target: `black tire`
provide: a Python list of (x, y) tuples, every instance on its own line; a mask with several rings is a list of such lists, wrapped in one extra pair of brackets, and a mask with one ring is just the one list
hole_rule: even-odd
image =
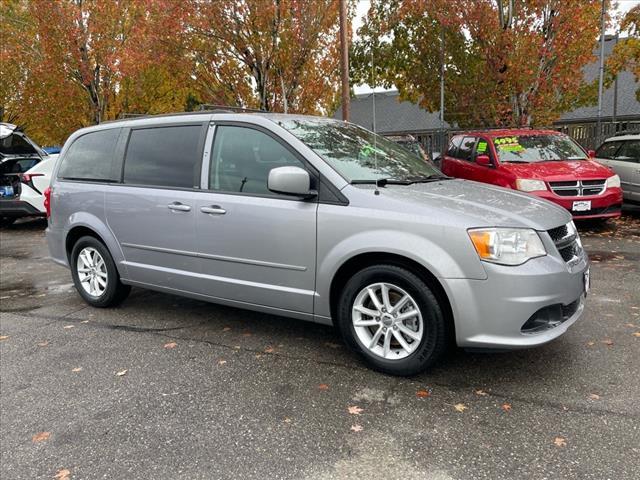
[[(73, 280), (76, 288), (78, 292), (85, 302), (94, 307), (103, 308), (117, 306), (130, 294), (131, 286), (121, 283), (118, 272), (110, 252), (102, 242), (94, 237), (90, 236), (83, 236), (75, 244), (71, 252), (70, 263)], [(81, 284), (77, 268), (78, 258), (81, 251), (88, 247), (95, 249), (100, 255), (104, 261), (107, 275), (106, 288), (100, 296), (94, 296), (89, 294)]]
[[(365, 361), (371, 368), (388, 374), (402, 376), (410, 376), (422, 372), (434, 364), (445, 352), (447, 345), (447, 328), (442, 308), (429, 286), (419, 277), (407, 269), (393, 265), (376, 265), (365, 268), (351, 277), (345, 285), (338, 301), (337, 312), (337, 320), (338, 328), (346, 344), (352, 349), (361, 355)], [(380, 282), (388, 283), (400, 287), (413, 298), (422, 316), (424, 333), (420, 342), (413, 352), (404, 358), (395, 360), (386, 359), (372, 352), (359, 341), (352, 320), (352, 309), (357, 296), (365, 287)]]
[(17, 219), (16, 217), (0, 217), (0, 228), (4, 228), (12, 225)]

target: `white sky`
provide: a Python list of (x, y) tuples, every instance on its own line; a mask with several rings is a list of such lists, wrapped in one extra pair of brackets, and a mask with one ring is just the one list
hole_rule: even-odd
[[(367, 12), (370, 6), (370, 0), (358, 0), (356, 15), (353, 21), (353, 33), (354, 38), (357, 38), (356, 30), (362, 25), (363, 19)], [(640, 4), (640, 0), (616, 0), (614, 3), (615, 16), (617, 17), (619, 22), (626, 12), (635, 6)], [(366, 84), (353, 86), (356, 94), (367, 93), (372, 91), (371, 87)], [(615, 34), (617, 29), (615, 28), (607, 30), (607, 34)], [(384, 91), (386, 90), (381, 87), (376, 87), (375, 92)]]

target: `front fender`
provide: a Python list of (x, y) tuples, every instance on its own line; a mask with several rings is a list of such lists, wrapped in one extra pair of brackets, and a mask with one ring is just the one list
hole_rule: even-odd
[[(339, 268), (349, 260), (359, 255), (367, 253), (388, 253), (405, 257), (421, 265), (432, 273), (436, 278), (465, 278), (486, 279), (486, 274), (470, 243), (467, 247), (473, 255), (456, 255), (457, 249), (453, 241), (454, 248), (449, 250), (422, 236), (397, 230), (380, 230), (357, 232), (324, 249), (320, 241), (318, 247), (319, 253), (318, 257), (315, 314), (322, 316), (330, 316), (330, 304), (329, 300), (331, 284)], [(469, 257), (474, 259), (469, 263)]]

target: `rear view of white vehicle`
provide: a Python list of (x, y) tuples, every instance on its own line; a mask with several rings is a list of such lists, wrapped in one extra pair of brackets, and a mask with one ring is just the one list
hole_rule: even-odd
[(45, 215), (44, 200), (43, 192), (48, 186), (57, 155), (49, 155), (41, 149), (18, 128), (14, 125), (2, 123), (0, 127), (0, 226), (6, 226), (12, 224), (16, 219), (24, 217)]

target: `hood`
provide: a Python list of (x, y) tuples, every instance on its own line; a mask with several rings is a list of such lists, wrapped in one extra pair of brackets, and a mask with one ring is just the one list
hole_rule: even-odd
[(28, 156), (34, 156), (43, 157), (47, 155), (44, 151), (15, 125), (6, 123), (0, 123), (0, 157), (4, 159), (9, 158)]
[(511, 163), (501, 163), (501, 167), (514, 174), (519, 178), (536, 179), (547, 181), (562, 181), (604, 179), (611, 176), (615, 173), (609, 168), (591, 160), (576, 160), (572, 161), (553, 161), (523, 164)]
[[(444, 181), (406, 185), (387, 185), (383, 188), (379, 188), (380, 195), (367, 195), (366, 203), (371, 206), (371, 197), (380, 200), (380, 204), (373, 207), (413, 215), (423, 215), (432, 218), (441, 217), (443, 222), (461, 224), (463, 228), (483, 227), (524, 227), (539, 230), (548, 230), (570, 222), (572, 217), (564, 208), (543, 199), (517, 191), (466, 180), (446, 180)], [(350, 186), (357, 190), (375, 190), (373, 185)]]

